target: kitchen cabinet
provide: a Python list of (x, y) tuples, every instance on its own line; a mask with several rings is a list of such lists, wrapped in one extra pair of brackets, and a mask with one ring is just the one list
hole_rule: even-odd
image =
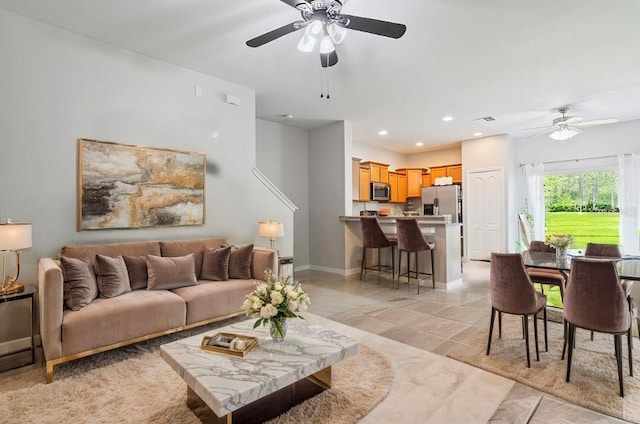
[(398, 174), (394, 172), (389, 172), (388, 176), (389, 176), (390, 191), (391, 193), (390, 198), (390, 202), (393, 203), (397, 203), (398, 201)]
[(430, 173), (431, 184), (435, 184), (435, 179), (441, 177), (452, 177), (454, 183), (462, 183), (462, 168), (461, 164), (453, 164), (449, 165), (434, 167), (431, 168), (431, 175)]
[(370, 169), (370, 174), (371, 182), (378, 182), (389, 183), (389, 179), (388, 170), (389, 166), (390, 165), (376, 162), (369, 161), (365, 162), (362, 162), (361, 165)]
[(434, 167), (430, 168), (431, 172), (430, 173), (431, 184), (435, 183), (435, 178), (446, 177), (447, 175), (447, 171), (445, 166), (441, 166), (443, 167)]
[(462, 181), (462, 168), (461, 164), (456, 164), (458, 165), (451, 165), (446, 167), (448, 177), (452, 177), (454, 183), (461, 183)]
[(395, 172), (389, 172), (389, 182), (391, 190), (391, 196), (390, 203), (404, 203), (406, 200), (406, 176), (399, 174)]
[(371, 171), (369, 167), (359, 167), (359, 201), (366, 202), (370, 201), (370, 189), (371, 175)]
[(428, 173), (428, 169), (420, 168), (402, 168), (395, 171), (406, 176), (406, 197), (421, 197), (422, 181), (422, 175)]
[(354, 157), (352, 159), (352, 201), (360, 201), (360, 163), (361, 159)]
[(407, 198), (407, 179), (406, 175), (400, 174), (398, 174), (398, 203), (405, 203)]
[(422, 174), (422, 187), (430, 187), (432, 184), (431, 179), (431, 175), (429, 174)]

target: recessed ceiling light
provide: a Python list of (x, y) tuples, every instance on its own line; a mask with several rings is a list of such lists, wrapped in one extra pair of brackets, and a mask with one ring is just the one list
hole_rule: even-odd
[(443, 116), (443, 121), (448, 122), (453, 120), (453, 117), (451, 116), (445, 116), (444, 118)]
[(480, 132), (475, 132), (473, 135), (473, 136), (478, 137), (478, 136), (482, 136), (482, 133)]
[(381, 130), (377, 133), (380, 135), (387, 135), (388, 133), (388, 131), (386, 130)]
[(422, 142), (418, 142), (417, 141), (416, 146), (420, 147), (424, 145), (424, 143)]

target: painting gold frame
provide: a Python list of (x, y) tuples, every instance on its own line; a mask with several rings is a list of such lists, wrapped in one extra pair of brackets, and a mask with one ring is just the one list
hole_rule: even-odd
[(206, 155), (202, 153), (93, 140), (80, 138), (78, 142), (77, 195), (77, 230), (126, 229), (156, 227), (205, 225), (205, 197)]

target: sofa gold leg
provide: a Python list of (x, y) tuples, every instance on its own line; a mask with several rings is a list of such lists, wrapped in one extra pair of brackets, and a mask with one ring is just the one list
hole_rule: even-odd
[(48, 361), (47, 360), (46, 367), (46, 383), (48, 384), (52, 382), (53, 380), (53, 368), (54, 366), (52, 362)]

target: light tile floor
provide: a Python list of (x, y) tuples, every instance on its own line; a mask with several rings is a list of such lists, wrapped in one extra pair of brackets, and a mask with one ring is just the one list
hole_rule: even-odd
[[(451, 290), (432, 289), (428, 279), (417, 295), (414, 279), (411, 285), (402, 282), (398, 291), (391, 280), (382, 278), (379, 286), (375, 273), (368, 274), (362, 282), (357, 275), (347, 277), (316, 271), (296, 272), (296, 280), (300, 281), (313, 300), (309, 312), (349, 326), (336, 327), (337, 331), (342, 330), (387, 354), (394, 364), (395, 380), (389, 396), (361, 422), (366, 423), (618, 423), (624, 422), (563, 401), (521, 384), (466, 365), (446, 357), (449, 352), (460, 350), (485, 350), (485, 335), (479, 338), (478, 334), (489, 321), (490, 309), (489, 280), (489, 265), (481, 262), (465, 263), (462, 286)], [(356, 328), (382, 337), (357, 333)], [(393, 340), (402, 344), (387, 342)]]

